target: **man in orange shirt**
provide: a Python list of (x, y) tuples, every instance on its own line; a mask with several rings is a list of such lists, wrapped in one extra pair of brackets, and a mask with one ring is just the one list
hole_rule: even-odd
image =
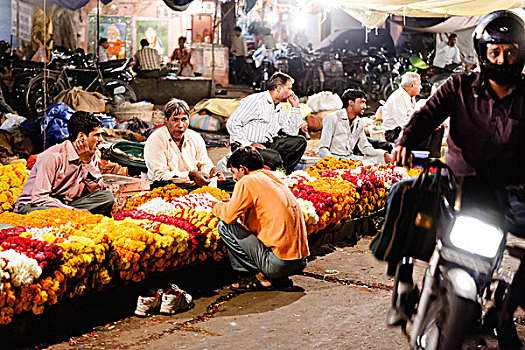
[(215, 202), (212, 213), (221, 219), (218, 226), (219, 233), (226, 246), (233, 269), (241, 274), (241, 280), (230, 287), (234, 290), (241, 291), (258, 290), (291, 285), (288, 277), (301, 272), (306, 267), (306, 258), (309, 254), (306, 227), (303, 214), (297, 200), (288, 187), (269, 171), (263, 169), (263, 158), (253, 147), (240, 147), (230, 157), (227, 164), (237, 181), (230, 202)]

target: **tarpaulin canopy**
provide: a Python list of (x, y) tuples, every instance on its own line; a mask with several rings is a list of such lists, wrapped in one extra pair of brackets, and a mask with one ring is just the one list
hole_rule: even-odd
[(391, 13), (393, 14), (410, 17), (438, 17), (461, 16), (479, 16), (484, 15), (496, 10), (519, 8), (525, 6), (525, 0), (369, 0), (363, 1), (347, 0), (343, 0), (339, 6), (368, 27), (376, 27), (381, 25)]

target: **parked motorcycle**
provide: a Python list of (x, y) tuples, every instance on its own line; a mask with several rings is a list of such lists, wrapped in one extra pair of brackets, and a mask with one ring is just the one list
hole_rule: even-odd
[[(438, 231), (437, 243), (425, 275), (415, 318), (410, 331), (410, 349), (454, 350), (460, 349), (463, 342), (469, 335), (475, 335), (482, 330), (481, 325), (494, 329), (494, 315), (490, 321), (486, 318), (492, 312), (486, 312), (489, 305), (494, 305), (492, 314), (499, 312), (503, 296), (508, 285), (498, 273), (506, 246), (506, 232), (502, 230), (504, 218), (498, 199), (498, 191), (490, 188), (485, 184), (480, 184), (474, 179), (467, 178), (451, 192), (453, 196), (441, 198), (442, 213), (438, 224), (442, 229)], [(444, 165), (439, 160), (427, 161), (425, 167), (435, 166), (440, 171)]]

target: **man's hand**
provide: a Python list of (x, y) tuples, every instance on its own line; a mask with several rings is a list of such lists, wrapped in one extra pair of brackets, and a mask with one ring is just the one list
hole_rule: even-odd
[(390, 154), (386, 152), (385, 151), (384, 158), (385, 163), (392, 163), (392, 158)]
[(381, 116), (377, 114), (376, 114), (371, 117), (371, 118), (374, 122), (381, 121), (381, 122), (383, 121)]
[(292, 92), (292, 94), (288, 97), (288, 101), (291, 105), (293, 107), (298, 107), (299, 105), (299, 99), (296, 94)]
[(305, 134), (308, 133), (308, 123), (305, 121), (304, 120), (300, 127), (300, 131), (301, 129)]
[(392, 154), (392, 158), (394, 162), (394, 164), (398, 165), (402, 165), (402, 166), (406, 164), (407, 156), (407, 148), (400, 145), (398, 145), (393, 149)]
[(192, 180), (200, 187), (208, 185), (210, 182), (210, 178), (201, 172), (197, 171), (193, 171), (189, 173), (190, 180), (191, 179)]
[(216, 168), (212, 168), (210, 171), (210, 177), (212, 177), (217, 176), (217, 180), (220, 182), (221, 182), (225, 181), (225, 177), (223, 173), (221, 172)]
[(81, 136), (71, 143), (72, 144), (79, 157), (83, 163), (89, 163), (92, 159), (96, 151), (96, 145), (94, 145), (94, 149), (89, 147), (88, 144), (87, 139)]
[(252, 142), (251, 147), (258, 149), (264, 149), (267, 148), (263, 145), (259, 143), (253, 143)]

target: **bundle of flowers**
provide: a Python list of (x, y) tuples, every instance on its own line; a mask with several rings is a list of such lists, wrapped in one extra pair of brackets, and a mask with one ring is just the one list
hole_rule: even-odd
[(87, 225), (98, 224), (105, 216), (89, 214), (79, 210), (72, 210), (60, 208), (55, 209), (37, 210), (25, 215), (16, 214), (11, 212), (5, 212), (0, 214), (0, 223), (16, 226), (21, 226), (41, 228), (46, 227), (57, 227), (71, 223), (82, 226), (83, 225)]
[(174, 214), (174, 216), (164, 215), (152, 215), (140, 210), (133, 210), (129, 211), (125, 211), (114, 215), (114, 220), (123, 220), (129, 218), (136, 220), (143, 227), (148, 230), (154, 226), (148, 226), (147, 223), (156, 222), (176, 227), (181, 229), (188, 233), (189, 236), (196, 236), (200, 234), (200, 230), (195, 225), (191, 223), (186, 219), (182, 218), (181, 211), (177, 210)]
[(305, 223), (308, 225), (316, 225), (319, 221), (319, 217), (316, 212), (316, 209), (312, 202), (301, 198), (297, 198), (298, 202), (302, 212), (305, 218)]
[(203, 187), (197, 189), (191, 192), (193, 193), (191, 194), (208, 193), (210, 194), (218, 200), (229, 199), (231, 195), (227, 192), (218, 188), (214, 187), (203, 186)]
[(24, 236), (25, 228), (20, 227), (6, 229), (0, 230), (0, 250), (5, 251), (12, 250), (36, 261), (38, 265), (44, 273), (55, 268), (62, 257), (63, 249), (55, 244), (51, 244), (40, 239), (31, 238), (31, 234)]
[(191, 208), (197, 211), (211, 212), (213, 202), (217, 199), (208, 193), (196, 193), (198, 194), (191, 193), (191, 194), (183, 196), (171, 202), (176, 209)]
[(0, 166), (0, 213), (6, 211), (12, 210), (18, 196), (21, 194), (23, 187), (27, 180), (28, 176), (25, 164), (13, 164), (11, 165)]
[(372, 192), (375, 188), (384, 188), (384, 183), (382, 179), (378, 177), (376, 173), (362, 174), (354, 174), (350, 171), (346, 171), (342, 176), (342, 180), (343, 179), (350, 182), (355, 185), (357, 189), (361, 195), (366, 196), (368, 192)]
[(0, 252), (0, 274), (4, 280), (10, 280), (15, 287), (19, 287), (19, 286), (32, 283), (42, 275), (42, 269), (36, 260), (25, 255), (17, 252), (11, 249)]
[(157, 197), (143, 204), (136, 209), (147, 213), (153, 215), (159, 215), (163, 214), (166, 215), (170, 215), (174, 213), (178, 208), (174, 205), (159, 197)]
[(192, 208), (186, 207), (176, 212), (174, 216), (188, 221), (195, 226), (199, 230), (200, 234), (194, 235), (190, 233), (189, 242), (196, 246), (204, 245), (204, 248), (210, 248), (214, 250), (217, 248), (217, 242), (220, 236), (217, 227), (219, 219), (210, 213), (196, 210)]
[(340, 178), (332, 177), (322, 177), (314, 181), (306, 184), (312, 186), (315, 190), (323, 192), (331, 195), (336, 204), (334, 206), (331, 217), (331, 222), (333, 223), (337, 222), (348, 215), (351, 211), (351, 205), (359, 199), (359, 194), (353, 184)]
[(94, 234), (104, 234), (108, 236), (116, 254), (115, 261), (121, 279), (139, 282), (145, 278), (145, 273), (153, 270), (153, 265), (149, 262), (149, 258), (154, 254), (157, 242), (160, 238), (160, 235), (152, 233), (131, 222), (123, 221), (116, 221), (105, 217), (100, 223), (94, 226), (91, 230)]
[(125, 210), (130, 210), (134, 209), (147, 202), (154, 198), (159, 197), (169, 202), (181, 196), (188, 194), (188, 191), (176, 186), (175, 184), (171, 184), (163, 187), (157, 188), (147, 192), (142, 192), (129, 198), (126, 204)]
[[(312, 176), (306, 171), (300, 170), (302, 171), (296, 171), (291, 174), (288, 176), (283, 176), (282, 180), (289, 188), (293, 188), (295, 186), (300, 183), (306, 183), (304, 182), (314, 181), (316, 178)], [(283, 174), (279, 172), (275, 172), (281, 174)]]
[(327, 226), (330, 222), (331, 214), (335, 211), (335, 207), (336, 203), (334, 199), (330, 194), (320, 191), (315, 190), (311, 185), (307, 185), (302, 183), (300, 183), (292, 189), (292, 193), (299, 199), (300, 198), (308, 201), (312, 203), (318, 216), (318, 225), (314, 228), (309, 225), (309, 233), (311, 230), (315, 231), (320, 230)]
[(338, 160), (334, 157), (329, 156), (322, 159), (316, 163), (314, 167), (306, 170), (309, 174), (316, 177), (320, 177), (320, 174), (327, 170), (344, 169), (350, 169), (355, 168), (361, 165), (362, 163), (357, 161), (344, 159)]

